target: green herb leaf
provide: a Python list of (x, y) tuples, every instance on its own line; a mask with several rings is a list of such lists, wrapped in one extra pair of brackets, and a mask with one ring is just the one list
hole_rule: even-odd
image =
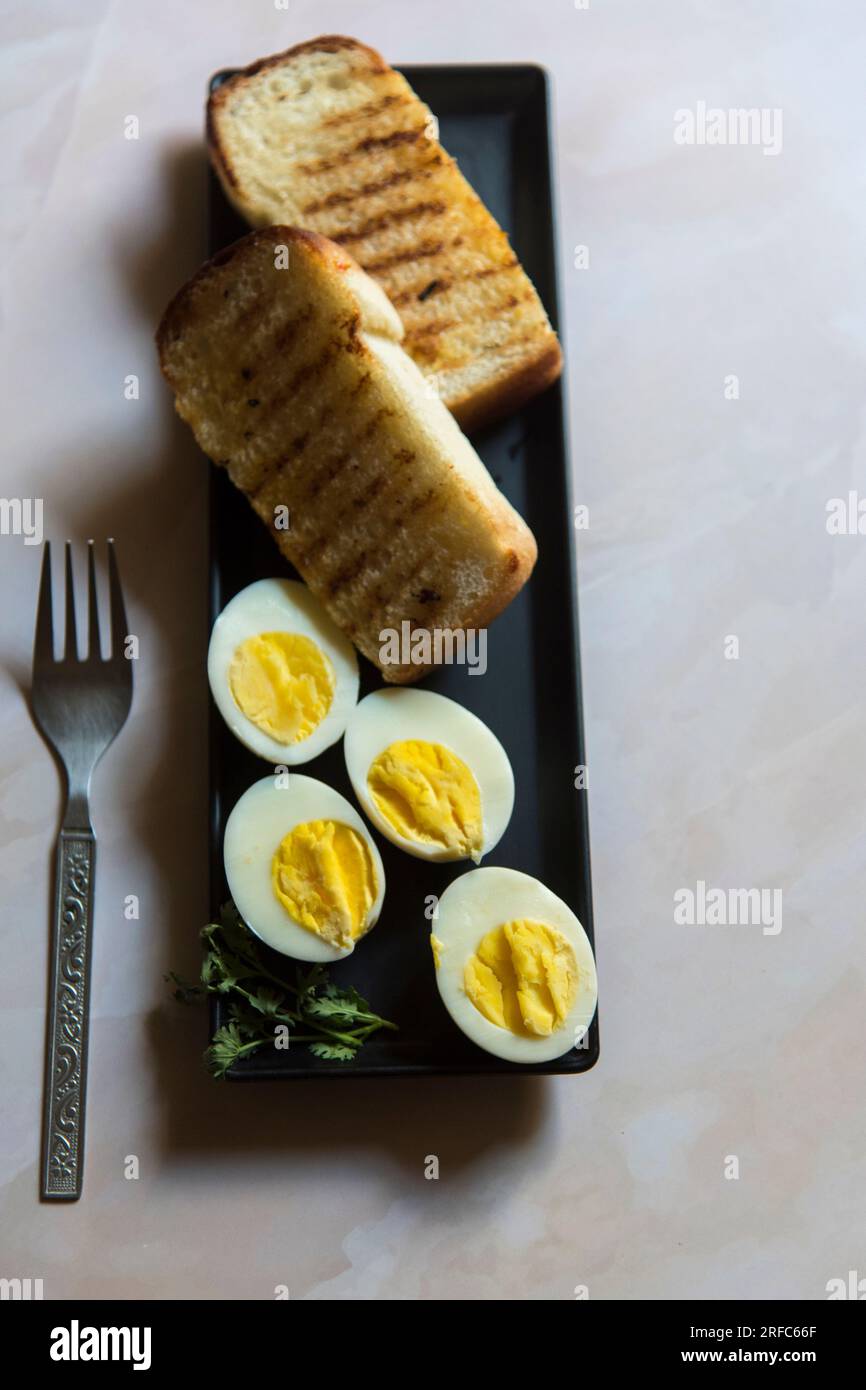
[(249, 1002), (252, 1007), (267, 1017), (272, 1017), (281, 1011), (285, 1002), (285, 996), (278, 991), (267, 985), (263, 985), (249, 995)]
[(235, 1022), (217, 1029), (211, 1044), (204, 1054), (207, 1066), (215, 1076), (221, 1078), (238, 1058), (261, 1044), (261, 1040), (244, 1041)]
[(315, 964), (305, 971), (299, 966), (297, 970), (298, 992), (300, 996), (313, 997), (317, 989), (322, 988), (327, 985), (327, 972), (321, 964)]
[(358, 1049), (346, 1044), (335, 1044), (322, 1041), (308, 1043), (309, 1051), (319, 1058), (344, 1062), (353, 1060)]
[(217, 1030), (204, 1056), (209, 1069), (216, 1077), (224, 1077), (236, 1060), (264, 1045), (274, 1045), (274, 1023), (300, 1028), (299, 1041), (305, 1041), (313, 1054), (326, 1060), (351, 1061), (368, 1037), (381, 1028), (394, 1030), (396, 1026), (372, 1012), (366, 1000), (352, 987), (339, 987), (331, 982), (324, 966), (295, 967), (294, 980), (283, 978), (271, 969), (254, 937), (231, 901), (222, 907), (218, 922), (208, 923), (200, 932), (205, 947), (200, 982), (189, 982), (172, 972), (164, 978), (174, 986), (174, 998), (185, 1003), (198, 1002), (210, 994), (221, 994), (227, 1001), (230, 1022)]
[(340, 1019), (346, 1022), (355, 1022), (358, 1017), (358, 1011), (352, 1001), (337, 997), (322, 997), (311, 999), (305, 1006), (305, 1014), (309, 1017), (314, 1017)]

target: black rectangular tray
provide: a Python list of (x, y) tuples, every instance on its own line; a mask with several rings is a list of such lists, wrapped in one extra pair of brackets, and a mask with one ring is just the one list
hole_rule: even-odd
[[(573, 506), (561, 386), (557, 384), (518, 413), (472, 440), (500, 488), (526, 519), (538, 540), (539, 560), (531, 581), (489, 631), (487, 674), (472, 677), (465, 667), (443, 667), (422, 684), (460, 702), (487, 723), (504, 745), (515, 771), (516, 797), (511, 826), (484, 864), (510, 866), (537, 877), (571, 906), (593, 940), (586, 790), (575, 790), (574, 768), (585, 763), (581, 710)], [(426, 895), (440, 895), (457, 874), (473, 866), (428, 864), (403, 854), (374, 832), (383, 858), (388, 888), (381, 920), (352, 956), (329, 968), (336, 982), (355, 985), (378, 1013), (398, 1023), (399, 1033), (382, 1033), (365, 1044), (353, 1063), (317, 1060), (305, 1047), (256, 1052), (230, 1069), (230, 1079), (410, 1075), (583, 1072), (595, 1064), (599, 1051), (597, 1019), (581, 1046), (552, 1063), (526, 1067), (496, 1059), (469, 1042), (452, 1022), (438, 997), (424, 909)], [(408, 66), (403, 73), (439, 119), (441, 140), (504, 229), (557, 327), (557, 304), (548, 84), (544, 71), (532, 65)], [(243, 497), (216, 467), (211, 476), (210, 622), (237, 591), (260, 577), (292, 573)], [(222, 860), (224, 820), (243, 791), (264, 774), (264, 765), (236, 741), (212, 706), (210, 729), (211, 781), (211, 898), (214, 914), (228, 895)], [(209, 223), (211, 255), (247, 231), (211, 173)], [(332, 785), (354, 803), (340, 743), (299, 770)], [(382, 685), (381, 676), (362, 658), (361, 696)], [(212, 1030), (228, 1020), (224, 1003), (217, 998), (211, 1012)]]

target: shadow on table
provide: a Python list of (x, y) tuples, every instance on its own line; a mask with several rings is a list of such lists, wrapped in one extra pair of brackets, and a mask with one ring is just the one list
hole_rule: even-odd
[(169, 1004), (152, 1015), (148, 1026), (162, 1097), (162, 1148), (168, 1162), (199, 1167), (210, 1157), (221, 1166), (231, 1157), (254, 1173), (257, 1158), (275, 1152), (324, 1159), (355, 1150), (384, 1153), (392, 1161), (421, 1176), (426, 1155), (434, 1153), (452, 1173), (482, 1160), (495, 1150), (530, 1147), (540, 1138), (551, 1099), (548, 1078), (510, 1075), (481, 1077), (302, 1079), (280, 1082), (220, 1083), (207, 1075), (200, 1060), (206, 1026), (203, 1008)]

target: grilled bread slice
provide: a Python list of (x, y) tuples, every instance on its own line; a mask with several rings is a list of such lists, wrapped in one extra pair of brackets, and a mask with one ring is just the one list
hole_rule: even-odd
[(206, 263), (170, 304), (157, 332), (161, 371), (175, 392), (177, 410), (210, 458), (223, 467), (271, 531), (280, 548), (337, 623), (391, 683), (414, 682), (434, 663), (417, 664), (404, 646), (399, 663), (390, 659), (387, 634), (482, 629), (513, 599), (531, 573), (537, 551), (532, 533), (498, 489), (466, 437), (400, 345), (403, 326), (383, 292), (341, 248), (315, 233), (276, 225), (250, 234)]
[(543, 306), (503, 232), (436, 138), (435, 120), (404, 79), (373, 50), (350, 38), (331, 36), (310, 41), (237, 72), (211, 95), (208, 107), (208, 139), (212, 161), (230, 201), (254, 227), (286, 222), (314, 230), (341, 244), (382, 286), (405, 323), (404, 345), (464, 428), (473, 429), (513, 410), (559, 377), (563, 359)]

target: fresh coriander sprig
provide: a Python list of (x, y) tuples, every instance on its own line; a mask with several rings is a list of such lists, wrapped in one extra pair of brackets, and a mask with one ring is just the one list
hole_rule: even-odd
[(379, 1029), (396, 1030), (396, 1025), (376, 1015), (354, 987), (340, 988), (329, 981), (326, 968), (314, 964), (308, 971), (296, 966), (294, 983), (276, 974), (265, 963), (256, 940), (243, 921), (233, 903), (224, 904), (218, 921), (201, 929), (205, 950), (199, 982), (187, 982), (172, 971), (165, 979), (174, 985), (174, 997), (182, 1003), (194, 1003), (216, 993), (228, 998), (230, 1022), (218, 1029), (204, 1055), (207, 1066), (215, 1077), (222, 1077), (238, 1059), (274, 1041), (274, 1027), (284, 1024), (290, 1031), (291, 1042), (304, 1042), (315, 1056), (328, 1060), (351, 1061), (365, 1041)]

